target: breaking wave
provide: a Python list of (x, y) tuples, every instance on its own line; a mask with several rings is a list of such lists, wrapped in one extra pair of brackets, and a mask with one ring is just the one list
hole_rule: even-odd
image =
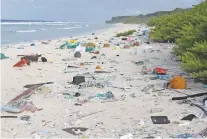
[(21, 33), (25, 33), (36, 32), (36, 30), (18, 30), (16, 31), (11, 31), (14, 32)]
[(79, 26), (80, 27), (70, 27), (58, 28), (57, 29), (67, 30), (79, 28), (83, 28)]
[(71, 24), (82, 23), (80, 22), (1, 22), (1, 25), (41, 25), (56, 26), (56, 25), (59, 26)]

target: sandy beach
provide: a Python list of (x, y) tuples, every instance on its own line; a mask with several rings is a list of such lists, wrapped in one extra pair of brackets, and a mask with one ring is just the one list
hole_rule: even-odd
[[(10, 48), (2, 48), (1, 52), (10, 58), (1, 60), (1, 106), (5, 106), (11, 100), (26, 90), (25, 85), (42, 83), (47, 82), (55, 82), (40, 87), (30, 97), (26, 98), (26, 102), (32, 102), (39, 110), (34, 112), (26, 111), (19, 113), (9, 113), (1, 110), (1, 116), (17, 116), (17, 118), (1, 118), (1, 138), (8, 138), (82, 138), (119, 138), (128, 134), (123, 139), (143, 137), (175, 137), (181, 134), (197, 134), (207, 127), (207, 118), (202, 110), (197, 107), (190, 106), (190, 103), (200, 104), (203, 97), (191, 98), (186, 100), (172, 100), (173, 97), (178, 97), (200, 93), (207, 92), (202, 83), (195, 83), (188, 74), (182, 71), (176, 57), (171, 54), (174, 45), (153, 43), (147, 44), (141, 41), (139, 36), (135, 34), (131, 36), (132, 40), (140, 41), (140, 46), (128, 48), (122, 48), (130, 42), (120, 39), (123, 37), (113, 37), (119, 32), (123, 32), (133, 29), (143, 31), (147, 27), (140, 25), (135, 25), (119, 24), (114, 27), (107, 29), (95, 32), (95, 35), (90, 34), (71, 38), (64, 38), (56, 40), (52, 40), (47, 44), (43, 44), (39, 41), (29, 43), (10, 45)], [(178, 90), (163, 89), (164, 84), (169, 81), (158, 79), (154, 80), (150, 79), (154, 76), (151, 71), (156, 67), (160, 67), (168, 69), (168, 75), (173, 76), (183, 74), (187, 82), (187, 88)], [(74, 38), (78, 42), (84, 41), (95, 43), (97, 51), (101, 54), (97, 54), (86, 52), (81, 52), (81, 58), (74, 58), (74, 49), (58, 49), (65, 41), (69, 41)], [(16, 55), (28, 55), (30, 54), (41, 54), (49, 61), (44, 63), (40, 60), (19, 68), (15, 68), (12, 66), (21, 59)], [(104, 83), (103, 87), (81, 87), (70, 83), (75, 75), (84, 75), (86, 82), (91, 81)], [(168, 124), (153, 124), (150, 116), (167, 116), (170, 121)], [(62, 130), (76, 127), (87, 128), (85, 129), (80, 129), (79, 133), (73, 134)], [(95, 95), (99, 94), (104, 94), (111, 91), (113, 98), (109, 99), (103, 99)], [(197, 117), (190, 121), (180, 120), (189, 114), (193, 114)], [(110, 73), (94, 73), (98, 64), (101, 68), (101, 71), (106, 71)], [(143, 76), (142, 71), (145, 64), (148, 72)], [(110, 48), (103, 48), (104, 43), (110, 43)], [(20, 116), (29, 116), (30, 120), (23, 120)], [(144, 88), (150, 85), (154, 85), (152, 89), (146, 90)], [(140, 61), (144, 61), (142, 64), (136, 64)], [(35, 43), (35, 46), (30, 46), (31, 43)], [(78, 68), (68, 67), (70, 65)], [(79, 65), (84, 62), (84, 66)], [(17, 48), (23, 47), (22, 50)], [(96, 58), (91, 59), (94, 55)]]

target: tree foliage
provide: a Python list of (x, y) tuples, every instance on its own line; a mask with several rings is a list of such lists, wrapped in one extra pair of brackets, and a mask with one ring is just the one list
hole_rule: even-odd
[(118, 33), (117, 35), (116, 33), (116, 37), (126, 36), (131, 35), (135, 32), (137, 31), (135, 30), (129, 30), (127, 31)]
[(197, 5), (191, 9), (170, 14), (170, 15), (154, 18), (150, 21), (148, 23), (149, 26), (155, 26), (154, 30), (150, 32), (150, 38), (155, 41), (168, 42), (168, 41), (176, 43), (177, 45), (178, 46), (173, 49), (174, 54), (175, 54), (181, 58), (182, 62), (182, 68), (186, 71), (190, 73), (191, 73), (192, 77), (201, 79), (206, 81), (207, 79), (207, 1), (205, 1)]

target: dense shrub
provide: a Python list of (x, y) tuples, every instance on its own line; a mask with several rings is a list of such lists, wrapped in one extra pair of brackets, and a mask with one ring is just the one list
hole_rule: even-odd
[(127, 31), (116, 34), (116, 37), (127, 36), (131, 35), (135, 32), (137, 31), (135, 30), (130, 30), (128, 31)]
[(148, 23), (149, 26), (155, 26), (154, 31), (153, 29), (150, 33), (150, 39), (161, 42), (174, 42), (178, 45), (173, 50), (174, 54), (175, 54), (181, 58), (182, 62), (182, 68), (187, 72), (191, 73), (192, 77), (205, 81), (207, 80), (207, 1), (205, 1), (191, 9), (184, 11), (173, 13), (167, 16), (158, 17), (153, 19), (149, 22)]

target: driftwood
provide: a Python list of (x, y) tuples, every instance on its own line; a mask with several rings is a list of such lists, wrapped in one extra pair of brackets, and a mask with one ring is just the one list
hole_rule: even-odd
[[(16, 55), (19, 56), (31, 56), (29, 55)], [(38, 55), (36, 56), (41, 57), (43, 55)]]
[(93, 73), (110, 73), (112, 72), (104, 71), (96, 71)]
[(19, 95), (17, 96), (8, 103), (9, 104), (17, 101), (22, 100), (28, 97), (33, 94), (38, 87), (41, 87), (36, 85), (34, 86), (33, 84), (33, 86), (25, 91)]
[(102, 112), (104, 111), (98, 111), (96, 112), (95, 112), (81, 116), (78, 118), (80, 119), (88, 116)]
[(78, 68), (80, 67), (68, 65), (68, 68)]
[(39, 87), (46, 84), (53, 84), (55, 82), (47, 82), (45, 83), (33, 84), (25, 85), (24, 88), (29, 88), (35, 86), (39, 86)]
[(183, 100), (189, 98), (198, 97), (202, 96), (207, 95), (207, 92), (203, 93), (201, 93), (190, 95), (185, 96), (181, 97), (173, 97), (172, 100)]
[(19, 118), (16, 116), (1, 116), (1, 118)]

